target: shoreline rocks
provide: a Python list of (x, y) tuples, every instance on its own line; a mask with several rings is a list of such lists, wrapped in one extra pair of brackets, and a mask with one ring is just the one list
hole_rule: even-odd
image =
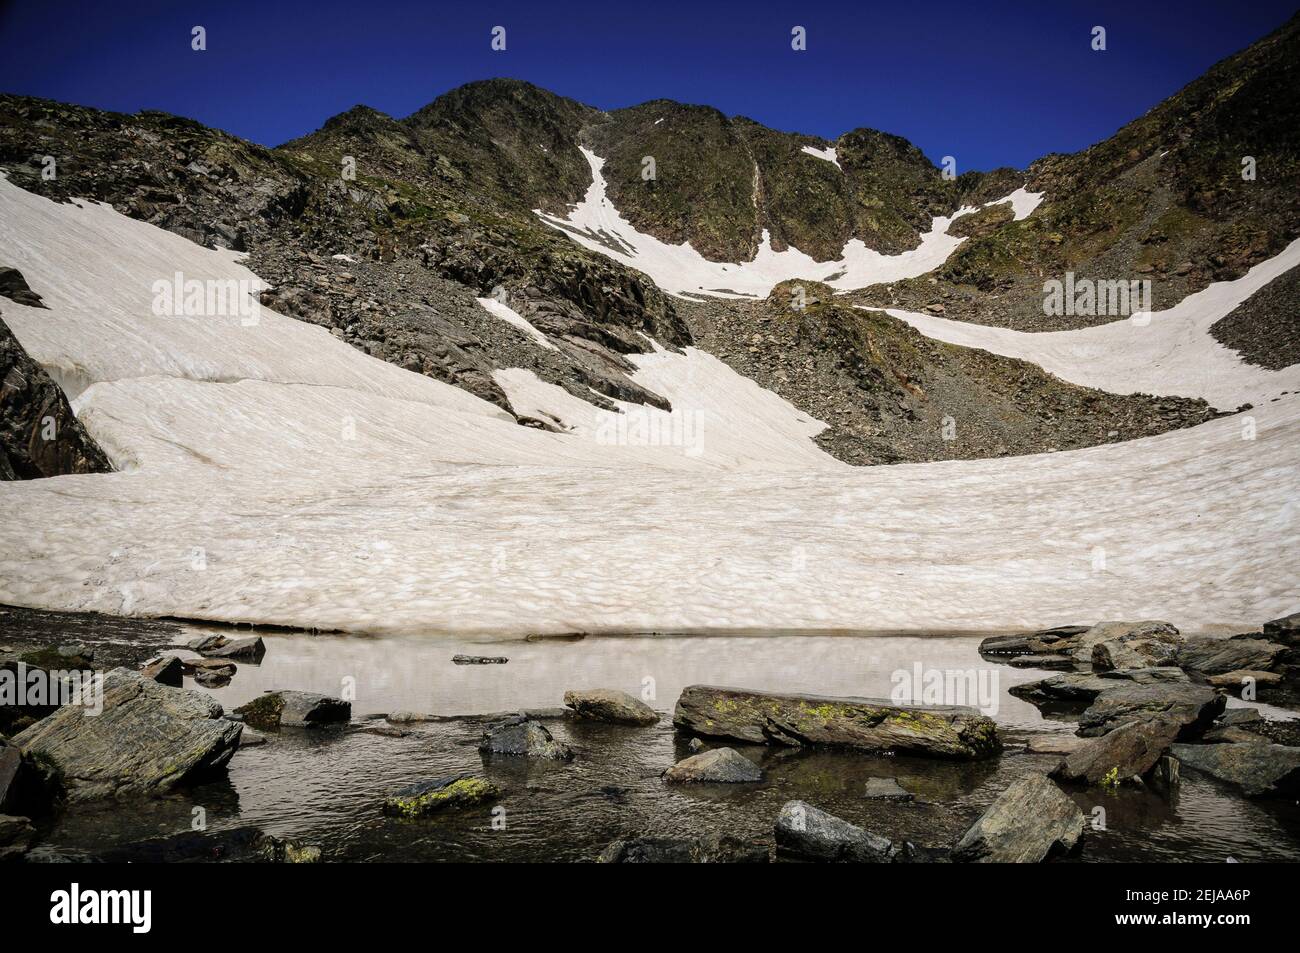
[(82, 706), (65, 706), (17, 735), (13, 742), (28, 751), (49, 756), (62, 771), (70, 799), (79, 800), (136, 794), (157, 795), (223, 768), (237, 749), (243, 725), (224, 718), (222, 706), (203, 693), (165, 686), (120, 667), (103, 676), (102, 713), (90, 718)]
[(1170, 684), (1160, 685), (1122, 684), (1098, 695), (1087, 709), (1080, 715), (1078, 734), (1085, 737), (1101, 736), (1129, 722), (1163, 714), (1177, 720), (1182, 726), (1180, 737), (1184, 740), (1202, 734), (1225, 709), (1226, 696), (1208, 687), (1189, 684)]
[(621, 691), (610, 689), (593, 689), (578, 691), (565, 691), (564, 704), (573, 710), (576, 716), (581, 719), (637, 726), (650, 726), (658, 723), (659, 715), (641, 700)]
[(709, 835), (704, 837), (684, 838), (646, 836), (612, 841), (596, 858), (596, 863), (767, 863), (771, 861), (769, 848), (765, 844), (741, 840), (729, 835)]
[(283, 727), (314, 727), (329, 723), (346, 722), (351, 718), (351, 703), (317, 693), (285, 690), (269, 691), (234, 710), (252, 727), (264, 731), (273, 731)]
[(771, 693), (735, 688), (695, 685), (684, 688), (675, 708), (674, 725), (682, 731), (706, 737), (731, 739), (754, 744), (822, 745), (966, 759), (989, 757), (1001, 748), (994, 722), (974, 709), (958, 707), (907, 707), (876, 699)]
[(678, 762), (663, 772), (663, 779), (670, 783), (750, 783), (762, 781), (764, 773), (758, 766), (732, 748), (722, 747), (692, 755)]

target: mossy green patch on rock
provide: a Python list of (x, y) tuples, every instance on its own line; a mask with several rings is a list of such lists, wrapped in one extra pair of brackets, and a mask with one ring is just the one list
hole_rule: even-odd
[(500, 797), (500, 790), (495, 784), (484, 778), (467, 774), (459, 774), (451, 777), (421, 782), (399, 791), (384, 801), (383, 812), (391, 816), (415, 818), (446, 810), (470, 807)]

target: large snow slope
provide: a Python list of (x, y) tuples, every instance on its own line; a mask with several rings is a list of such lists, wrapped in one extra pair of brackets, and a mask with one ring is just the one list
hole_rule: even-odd
[(644, 355), (636, 379), (672, 400), (672, 414), (633, 408), (624, 426), (521, 370), (498, 375), (521, 410), (545, 411), (571, 430), (560, 435), (517, 426), (490, 405), (447, 386), (370, 359), (321, 331), (264, 310), (253, 328), (232, 319), (154, 316), (151, 285), (176, 273), (240, 281), (253, 276), (228, 253), (210, 251), (100, 206), (55, 205), (0, 180), (0, 260), (20, 269), (51, 310), (0, 302), (5, 320), (38, 360), (72, 382), (78, 413), (125, 471), (0, 485), (0, 603), (369, 630), (490, 632), (671, 629), (990, 629), (1119, 617), (1160, 617), (1190, 629), (1213, 623), (1251, 625), (1294, 609), (1300, 400), (1265, 401), (1254, 411), (1255, 439), (1244, 439), (1240, 417), (1130, 443), (1038, 457), (865, 469), (839, 465), (810, 443), (820, 424), (700, 351)]
[[(947, 229), (956, 218), (977, 210), (966, 206), (949, 217), (936, 217), (917, 248), (891, 257), (869, 249), (859, 238), (848, 241), (839, 261), (819, 262), (795, 248), (774, 252), (766, 229), (754, 261), (735, 263), (717, 263), (704, 258), (688, 243), (673, 245), (639, 231), (623, 217), (608, 197), (603, 173), (604, 159), (584, 147), (582, 151), (591, 166), (593, 180), (582, 200), (562, 219), (537, 210), (542, 220), (562, 230), (584, 246), (646, 273), (661, 289), (677, 295), (707, 295), (719, 297), (765, 297), (775, 285), (788, 279), (799, 278), (822, 281), (837, 289), (850, 290), (881, 282), (896, 281), (924, 274), (941, 265), (965, 238), (947, 235)], [(1021, 190), (991, 204), (1010, 203), (1016, 220), (1026, 217), (1040, 203), (1042, 195)], [(833, 149), (829, 155), (816, 155), (833, 160)]]

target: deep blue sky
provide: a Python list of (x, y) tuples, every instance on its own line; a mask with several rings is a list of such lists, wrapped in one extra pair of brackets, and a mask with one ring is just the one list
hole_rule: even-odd
[[(360, 102), (401, 117), (463, 82), (495, 76), (517, 77), (602, 108), (614, 108), (662, 97), (712, 105), (777, 128), (832, 137), (860, 125), (907, 136), (933, 158), (956, 155), (959, 170), (1025, 164), (1049, 151), (1072, 151), (1103, 139), (1226, 56), (1276, 28), (1295, 10), (1298, 0), (1128, 0), (1124, 2), (899, 0), (829, 4), (752, 0), (742, 3), (605, 0), (565, 4), (362, 0), (298, 2), (213, 2), (0, 0), (0, 89), (123, 111), (154, 108), (184, 115), (270, 146), (319, 128), (325, 119)], [(808, 28), (808, 52), (790, 50), (790, 28), (797, 23)], [(198, 23), (207, 28), (207, 52), (190, 51), (190, 29)], [(507, 27), (507, 52), (489, 50), (490, 29), (497, 24)], [(1096, 54), (1089, 45), (1093, 25), (1107, 27), (1108, 51)]]

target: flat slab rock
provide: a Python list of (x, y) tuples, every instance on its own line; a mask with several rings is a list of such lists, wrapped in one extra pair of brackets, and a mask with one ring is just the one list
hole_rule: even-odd
[(1261, 639), (1239, 638), (1222, 639), (1206, 637), (1188, 640), (1179, 650), (1176, 657), (1177, 664), (1184, 668), (1199, 672), (1205, 675), (1219, 675), (1240, 670), (1269, 670), (1277, 657), (1285, 651), (1282, 645)]
[(659, 715), (644, 702), (624, 692), (611, 689), (593, 689), (578, 691), (565, 691), (564, 704), (573, 710), (578, 718), (610, 723), (640, 726), (648, 726), (658, 723)]
[(730, 747), (721, 747), (690, 756), (669, 767), (663, 774), (664, 780), (671, 783), (751, 783), (763, 780), (763, 772), (757, 765)]
[(966, 833), (953, 850), (953, 861), (989, 863), (1037, 863), (1070, 853), (1077, 845), (1085, 827), (1085, 818), (1079, 807), (1043, 774), (1030, 774), (1016, 781), (1001, 794)]
[(1205, 685), (1176, 684), (1124, 684), (1101, 693), (1080, 716), (1078, 733), (1086, 737), (1101, 736), (1125, 723), (1157, 715), (1165, 715), (1178, 719), (1183, 726), (1182, 736), (1185, 740), (1207, 730), (1213, 721), (1225, 710), (1226, 696)]
[(1260, 743), (1174, 744), (1171, 753), (1185, 765), (1237, 786), (1249, 797), (1294, 796), (1300, 792), (1300, 748), (1266, 743), (1261, 739)]
[(675, 708), (674, 723), (679, 729), (701, 736), (732, 739), (755, 744), (824, 745), (967, 759), (983, 758), (998, 752), (1001, 747), (994, 722), (974, 709), (959, 707), (907, 707), (876, 699), (779, 694), (742, 689), (695, 685), (684, 688)]
[(224, 718), (222, 706), (203, 693), (166, 686), (126, 669), (113, 669), (103, 677), (103, 713), (87, 718), (83, 706), (65, 706), (21, 733), (13, 740), (22, 748), (51, 756), (63, 771), (70, 799), (78, 800), (139, 794), (162, 794), (224, 766), (237, 749), (243, 725)]
[(279, 690), (266, 693), (234, 710), (252, 727), (265, 731), (272, 731), (282, 727), (313, 727), (329, 723), (349, 721), (351, 716), (351, 704), (346, 701), (316, 693), (285, 690)]
[(864, 798), (872, 800), (909, 801), (914, 800), (914, 795), (901, 786), (895, 778), (872, 778), (867, 780), (864, 792)]

